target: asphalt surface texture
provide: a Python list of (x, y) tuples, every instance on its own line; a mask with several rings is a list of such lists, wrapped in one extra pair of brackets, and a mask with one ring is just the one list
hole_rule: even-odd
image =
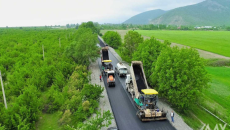
[[(175, 128), (170, 124), (168, 120), (159, 121), (145, 122), (140, 121), (140, 120), (136, 115), (137, 110), (138, 110), (133, 101), (130, 95), (125, 88), (125, 78), (127, 77), (120, 77), (117, 75), (115, 75), (115, 87), (108, 87), (106, 81), (107, 81), (106, 76), (103, 76), (103, 79), (106, 89), (112, 110), (115, 117), (116, 123), (119, 130), (175, 130)], [(118, 62), (119, 62), (113, 54), (109, 51), (109, 56), (111, 61), (112, 59), (112, 65), (114, 66), (113, 70)], [(99, 67), (101, 67), (101, 59), (96, 60), (98, 61)], [(100, 47), (105, 45), (100, 40), (99, 38), (100, 43)]]

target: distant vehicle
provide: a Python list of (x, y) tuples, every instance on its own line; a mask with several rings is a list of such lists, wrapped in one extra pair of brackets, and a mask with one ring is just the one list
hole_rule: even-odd
[(127, 91), (131, 94), (133, 100), (138, 109), (138, 110), (136, 114), (142, 122), (143, 121), (147, 121), (162, 120), (166, 120), (166, 113), (162, 110), (160, 111), (157, 106), (158, 94), (158, 93), (156, 90), (152, 89), (149, 88), (147, 82), (143, 68), (142, 62), (140, 61), (132, 61), (130, 70), (130, 74), (126, 76), (126, 87)]
[(122, 76), (126, 76), (127, 74), (127, 67), (122, 63), (117, 63), (117, 66), (115, 68), (115, 73), (119, 75), (121, 77)]
[(108, 87), (113, 86), (115, 86), (115, 74), (113, 70), (109, 70), (111, 71), (107, 71), (107, 85)]

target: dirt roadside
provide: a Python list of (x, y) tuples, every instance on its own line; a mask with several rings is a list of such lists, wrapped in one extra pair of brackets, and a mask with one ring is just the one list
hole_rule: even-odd
[[(101, 73), (100, 69), (99, 68), (98, 61), (94, 61), (96, 62), (92, 62), (89, 67), (90, 71), (92, 72), (91, 76), (91, 80), (90, 82), (91, 84), (95, 84), (99, 85), (104, 88), (104, 92), (103, 90), (102, 95), (104, 97), (100, 98), (99, 107), (98, 109), (102, 111), (100, 112), (103, 113), (103, 111), (107, 111), (109, 110), (112, 114), (113, 118), (114, 118), (114, 116), (110, 105), (110, 101), (109, 101), (105, 86), (104, 87), (104, 82), (102, 82), (104, 81), (100, 82), (100, 78), (99, 77)], [(111, 127), (117, 127), (115, 120), (116, 119), (111, 119), (113, 120), (111, 122), (112, 124), (107, 128)], [(104, 126), (101, 130), (107, 130), (106, 126), (105, 128)], [(95, 115), (96, 114), (92, 115), (95, 116)], [(103, 81), (103, 78), (102, 79)]]

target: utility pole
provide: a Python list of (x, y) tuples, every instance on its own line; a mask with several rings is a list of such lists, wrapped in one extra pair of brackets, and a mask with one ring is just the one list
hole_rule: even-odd
[(60, 36), (59, 38), (59, 45), (61, 48)]
[(45, 56), (44, 53), (44, 46), (42, 44), (43, 54), (43, 61)]
[(3, 84), (1, 72), (0, 70), (0, 77), (2, 86), (2, 90), (4, 101), (4, 103), (7, 110), (7, 104), (6, 100), (5, 95)]

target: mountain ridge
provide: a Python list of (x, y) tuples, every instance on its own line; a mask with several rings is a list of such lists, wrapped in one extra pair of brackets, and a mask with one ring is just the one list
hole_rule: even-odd
[[(185, 25), (204, 26), (215, 26), (226, 25), (230, 25), (230, 0), (208, 0), (192, 5), (190, 5), (173, 9), (166, 12), (149, 21), (148, 23), (144, 20), (142, 21), (145, 21), (145, 24), (161, 24), (174, 25)], [(134, 15), (139, 17), (139, 21), (140, 21), (143, 19), (141, 19), (140, 15), (146, 12), (144, 12), (138, 15)]]
[(124, 22), (122, 23), (127, 24), (148, 24), (152, 19), (156, 18), (161, 15), (165, 13), (166, 13), (166, 11), (159, 9), (155, 9), (157, 10), (152, 10), (141, 13), (133, 16)]

